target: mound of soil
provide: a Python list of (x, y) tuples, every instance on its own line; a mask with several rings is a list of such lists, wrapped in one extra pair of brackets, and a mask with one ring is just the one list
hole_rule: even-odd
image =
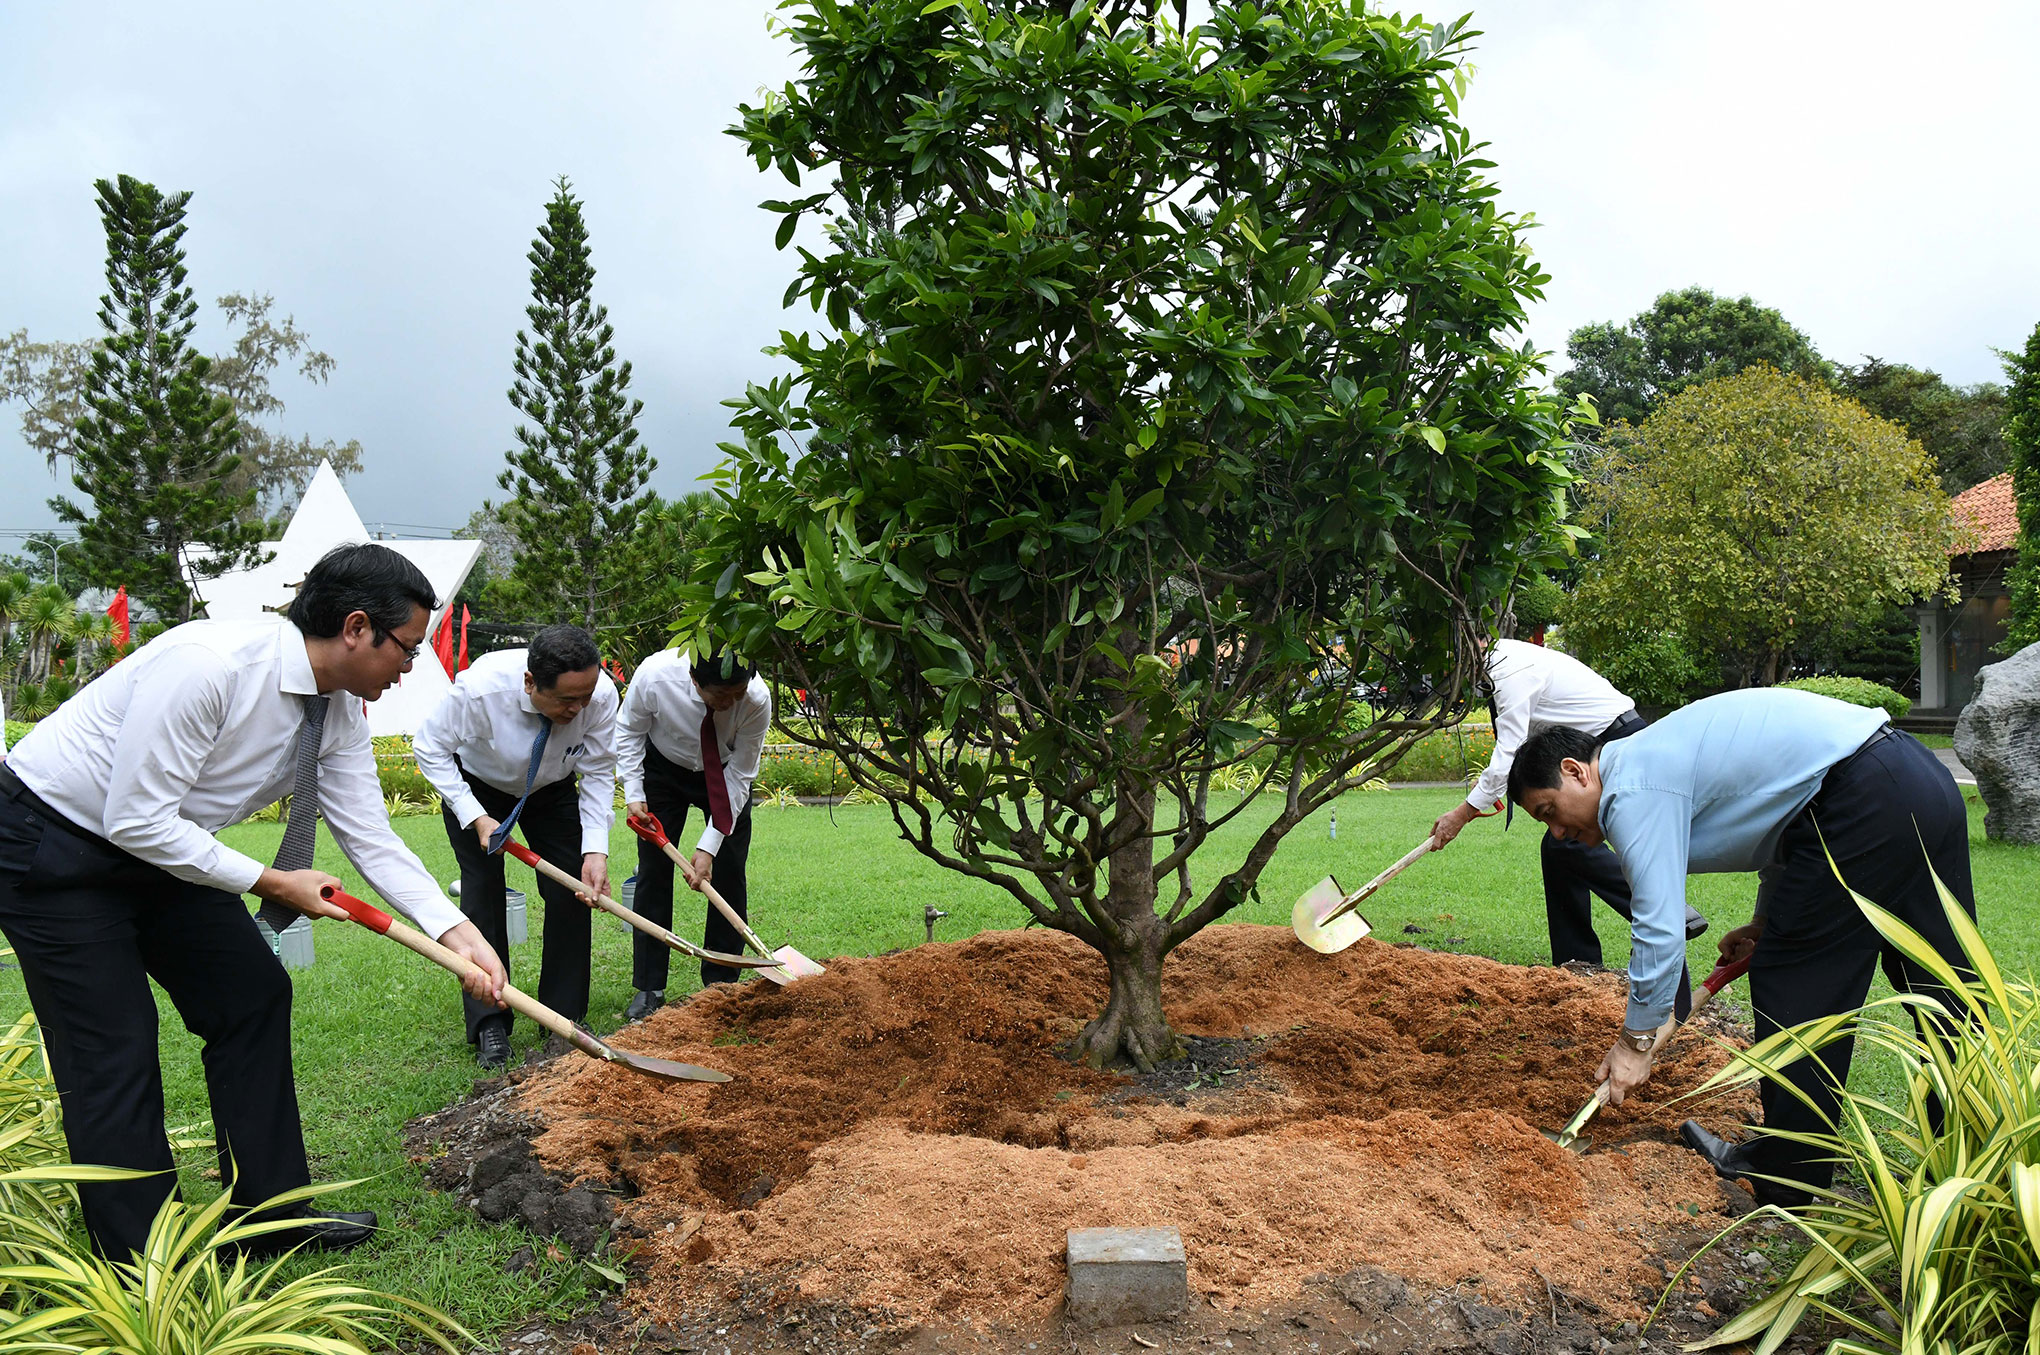
[[(1751, 1113), (1747, 1095), (1668, 1105), (1722, 1066), (1724, 1053), (1689, 1034), (1629, 1105), (1600, 1114), (1591, 1155), (1564, 1152), (1538, 1134), (1578, 1109), (1624, 1008), (1621, 977), (1522, 967), (1368, 941), (1332, 958), (1308, 952), (1278, 927), (1210, 927), (1170, 957), (1165, 1003), (1193, 1058), (1138, 1080), (1090, 1071), (1057, 1053), (1104, 1001), (1103, 962), (1074, 939), (1043, 931), (991, 933), (872, 959), (846, 958), (784, 990), (760, 981), (710, 990), (617, 1034), (618, 1046), (729, 1070), (730, 1084), (666, 1084), (582, 1058), (558, 1058), (507, 1091), (499, 1116), (536, 1126), (536, 1162), (581, 1192), (614, 1192), (646, 1282), (631, 1289), (653, 1320), (681, 1320), (694, 1305), (741, 1289), (907, 1323), (947, 1320), (1008, 1325), (1041, 1322), (1060, 1304), (1066, 1229), (1170, 1224), (1183, 1231), (1193, 1293), (1219, 1311), (1293, 1300), (1311, 1279), (1378, 1267), (1433, 1291), (1449, 1287), (1522, 1310), (1562, 1293), (1613, 1321), (1638, 1319), (1665, 1283), (1661, 1255), (1684, 1252), (1696, 1226), (1719, 1227), (1724, 1200), (1705, 1165), (1675, 1142), (1683, 1117), (1724, 1129)], [(496, 1146), (489, 1170), (530, 1178)], [(450, 1160), (434, 1179), (465, 1172)]]

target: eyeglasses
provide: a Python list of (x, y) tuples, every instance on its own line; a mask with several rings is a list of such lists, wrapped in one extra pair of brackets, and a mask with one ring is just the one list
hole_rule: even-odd
[[(422, 651), (425, 641), (421, 639), (417, 644), (409, 646), (398, 645), (403, 650), (407, 662), (414, 662)], [(395, 641), (395, 634), (378, 626), (372, 626), (378, 646), (385, 639)]]

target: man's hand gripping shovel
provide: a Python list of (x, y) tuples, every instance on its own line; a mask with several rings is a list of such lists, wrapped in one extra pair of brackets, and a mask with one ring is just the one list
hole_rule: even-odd
[[(1748, 956), (1733, 963), (1722, 963), (1704, 980), (1685, 1021), (1668, 1020), (1653, 1048), (1651, 1056), (1653, 1064), (1662, 1057), (1677, 1035), (1691, 1024), (1720, 991), (1748, 970), (1750, 961)], [(1583, 1155), (1591, 1148), (1593, 1140), (1582, 1133), (1588, 1121), (1606, 1104), (1610, 1094), (1610, 1084), (1604, 1080), (1580, 1111), (1560, 1130), (1540, 1129), (1542, 1134), (1562, 1147)]]
[(742, 917), (705, 881), (697, 884), (690, 861), (669, 841), (657, 816), (648, 813), (629, 817), (626, 824), (643, 840), (657, 845), (674, 863), (690, 886), (698, 888), (738, 932), (757, 955), (771, 957), (765, 961), (742, 961), (755, 966), (761, 976), (781, 985), (791, 984), (797, 978), (825, 973), (824, 967), (789, 945), (774, 950), (768, 947)]
[[(728, 1082), (730, 1074), (699, 1066), (636, 1054), (612, 1047), (572, 1021), (506, 983), (501, 994), (508, 1006), (563, 1038), (586, 1055), (662, 1079), (707, 1082)], [(344, 909), (354, 921), (374, 932), (389, 937), (461, 977), (466, 978), (478, 968), (458, 954), (362, 900), (345, 893), (336, 886), (328, 885), (321, 890), (322, 898)]]

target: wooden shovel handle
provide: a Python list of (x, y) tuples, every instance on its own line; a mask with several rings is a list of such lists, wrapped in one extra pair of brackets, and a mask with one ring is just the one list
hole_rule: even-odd
[[(482, 972), (479, 967), (457, 953), (362, 900), (345, 893), (336, 886), (328, 885), (322, 888), (321, 897), (346, 910), (354, 921), (374, 932), (385, 935), (462, 978)], [(595, 1057), (606, 1059), (610, 1056), (607, 1048), (555, 1011), (506, 983), (501, 992), (506, 1005)]]
[[(670, 948), (687, 953), (695, 953), (692, 945), (669, 930), (624, 906), (607, 894), (592, 895), (595, 906), (621, 919), (633, 927), (659, 940)], [(538, 873), (571, 890), (579, 897), (585, 899), (590, 897), (586, 883), (540, 857), (528, 847), (514, 840), (505, 840), (503, 851), (524, 863)]]
[(1435, 838), (1428, 835), (1425, 840), (1379, 874), (1348, 896), (1319, 922), (1321, 926), (1353, 910), (1370, 895), (1426, 854), (1436, 848)]
[(697, 882), (690, 862), (668, 838), (656, 816), (648, 814), (629, 816), (627, 823), (639, 837), (658, 846), (677, 866), (691, 887), (696, 887), (739, 933), (760, 957), (771, 957), (772, 951), (750, 927), (744, 918), (736, 912), (708, 882)]
[[(1738, 962), (1720, 964), (1703, 981), (1685, 1020), (1679, 1023), (1675, 1018), (1667, 1023), (1670, 1028), (1663, 1033), (1650, 1053), (1653, 1068), (1679, 1034), (1684, 1031), (1721, 990), (1748, 971), (1750, 960), (1746, 957)], [(1607, 1103), (1611, 1085), (1605, 1079), (1597, 1088), (1590, 1106), (1596, 1108)]]

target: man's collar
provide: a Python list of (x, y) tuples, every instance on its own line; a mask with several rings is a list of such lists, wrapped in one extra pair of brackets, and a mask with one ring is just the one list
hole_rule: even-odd
[(523, 712), (531, 714), (541, 714), (532, 701), (530, 693), (523, 685), (520, 678), (519, 684), (515, 689), (519, 706)]
[(316, 680), (306, 644), (306, 638), (295, 624), (284, 618), (278, 618), (279, 690), (285, 694), (301, 696), (318, 695)]

